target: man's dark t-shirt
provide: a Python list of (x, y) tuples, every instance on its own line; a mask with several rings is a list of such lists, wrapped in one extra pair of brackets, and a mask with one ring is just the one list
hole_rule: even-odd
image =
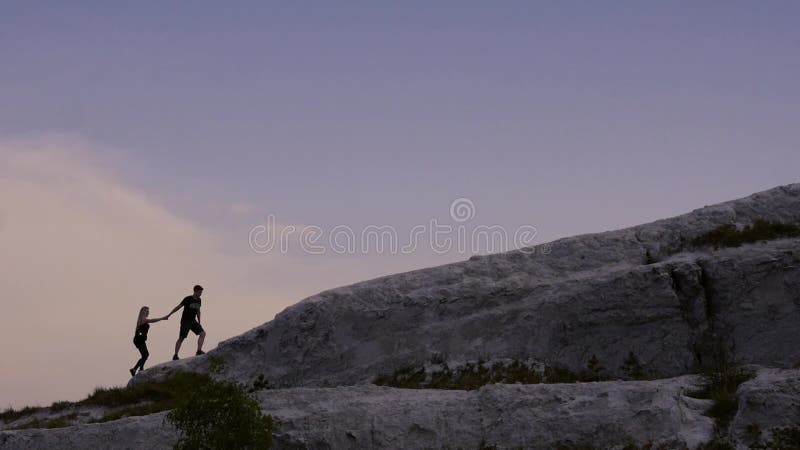
[[(199, 310), (201, 304), (201, 300), (192, 295), (184, 298), (181, 303), (181, 306), (183, 306), (183, 310), (181, 318), (181, 322), (187, 322), (196, 321), (197, 314)], [(197, 304), (196, 308), (189, 307), (193, 304)]]

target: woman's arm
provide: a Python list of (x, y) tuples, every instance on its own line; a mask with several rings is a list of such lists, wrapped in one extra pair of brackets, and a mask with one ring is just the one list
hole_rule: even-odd
[(153, 323), (158, 322), (163, 320), (167, 320), (169, 316), (165, 316), (163, 317), (152, 319), (146, 319), (141, 323)]

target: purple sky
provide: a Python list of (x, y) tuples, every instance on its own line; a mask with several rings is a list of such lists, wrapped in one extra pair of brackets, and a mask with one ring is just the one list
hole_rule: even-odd
[[(208, 289), (208, 298), (227, 299), (225, 320), (208, 339), (212, 345), (269, 319), (280, 309), (320, 290), (389, 273), (465, 259), (463, 254), (368, 255), (364, 256), (253, 255), (248, 246), (248, 231), (273, 212), (282, 224), (347, 225), (390, 224), (403, 231), (432, 218), (446, 219), (451, 201), (464, 196), (476, 204), (475, 223), (537, 226), (540, 242), (574, 234), (612, 229), (662, 218), (797, 180), (800, 163), (800, 3), (791, 1), (739, 2), (454, 2), (135, 2), (124, 5), (101, 2), (11, 2), (0, 4), (0, 144), (26, 172), (7, 168), (6, 179), (26, 185), (70, 171), (101, 176), (114, 191), (139, 193), (148, 205), (107, 230), (136, 224), (141, 214), (214, 237), (214, 252), (203, 253), (209, 273), (225, 272), (225, 281), (235, 285), (240, 303), (232, 302), (229, 288)], [(91, 371), (61, 390), (42, 391), (26, 370), (36, 370), (23, 355), (54, 351), (44, 340), (28, 348), (5, 351), (1, 377), (14, 370), (14, 382), (0, 382), (0, 407), (81, 397), (94, 385), (124, 383), (125, 364), (91, 379)], [(24, 242), (10, 232), (17, 213), (9, 204), (33, 202), (40, 190), (21, 192), (10, 182), (0, 205), (0, 238)], [(184, 291), (156, 292), (168, 285), (148, 285), (148, 273), (127, 272), (139, 295), (146, 294), (156, 315), (179, 300)], [(82, 316), (116, 314), (133, 323), (140, 301), (132, 298), (106, 312), (93, 303), (77, 307)], [(88, 339), (119, 339), (124, 362), (136, 355), (125, 330), (112, 337), (79, 322)], [(177, 324), (171, 322), (150, 362), (166, 360)], [(35, 162), (19, 161), (19, 155), (45, 148), (67, 152)], [(42, 293), (21, 290), (17, 301), (36, 302)], [(92, 358), (91, 349), (76, 349), (75, 365)], [(26, 272), (34, 283), (48, 283), (34, 267)], [(70, 264), (70, 254), (46, 254), (47, 259)], [(45, 306), (22, 319), (36, 322)], [(91, 295), (99, 299), (109, 291), (104, 285)], [(199, 254), (175, 253), (182, 259), (200, 258)], [(94, 214), (110, 210), (98, 201)], [(86, 201), (76, 193), (74, 210)], [(68, 184), (46, 186), (61, 193)], [(59, 289), (70, 289), (71, 277)]]

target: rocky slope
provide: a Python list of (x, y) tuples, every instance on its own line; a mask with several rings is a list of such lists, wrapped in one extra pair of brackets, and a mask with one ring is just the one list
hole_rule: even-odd
[(684, 215), (618, 231), (572, 237), (553, 242), (547, 255), (537, 248), (472, 258), (463, 262), (384, 277), (326, 291), (306, 299), (277, 315), (274, 320), (222, 343), (206, 357), (165, 364), (150, 369), (135, 381), (157, 378), (176, 370), (207, 371), (210, 356), (224, 361), (222, 377), (249, 383), (262, 374), (277, 387), (347, 385), (370, 382), (376, 375), (439, 357), (452, 365), (482, 359), (535, 359), (579, 371), (594, 354), (612, 376), (622, 377), (621, 364), (632, 351), (651, 377), (672, 377), (690, 372), (707, 358), (718, 341), (734, 347), (740, 362), (787, 368), (800, 360), (800, 334), (795, 331), (800, 319), (800, 239), (789, 239), (716, 250), (675, 251), (692, 238), (727, 223), (747, 225), (759, 219), (800, 223), (800, 183), (777, 188), (737, 200), (699, 209)]
[[(551, 448), (559, 442), (573, 444), (590, 442), (597, 448), (620, 448), (627, 441), (694, 446), (712, 438), (713, 420), (701, 414), (710, 403), (684, 395), (698, 379), (692, 374), (722, 347), (734, 353), (739, 362), (760, 367), (759, 376), (739, 387), (739, 407), (729, 433), (743, 449), (753, 441), (753, 429), (763, 430), (764, 439), (775, 426), (800, 426), (800, 371), (791, 369), (800, 359), (800, 238), (774, 240), (732, 248), (698, 248), (688, 245), (691, 239), (724, 224), (748, 225), (760, 220), (800, 223), (800, 184), (794, 184), (632, 228), (558, 240), (546, 246), (472, 258), (462, 262), (379, 278), (322, 292), (286, 309), (271, 321), (223, 343), (205, 356), (157, 365), (133, 379), (132, 384), (162, 378), (178, 370), (205, 372), (251, 385), (261, 375), (277, 389), (258, 391), (264, 410), (282, 421), (275, 439), (280, 448), (475, 448), (483, 444), (501, 447)], [(371, 386), (375, 376), (411, 366), (447, 365), (456, 368), (478, 360), (536, 361), (543, 366), (584, 371), (593, 355), (613, 381), (596, 383), (486, 386), (476, 391), (410, 390)], [(163, 413), (149, 416), (55, 430), (0, 431), (0, 448), (168, 448), (175, 439), (174, 431), (162, 424)], [(632, 352), (652, 381), (630, 381), (622, 363)]]

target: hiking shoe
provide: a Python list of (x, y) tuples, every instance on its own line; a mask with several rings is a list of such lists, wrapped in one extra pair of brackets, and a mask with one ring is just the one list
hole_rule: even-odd
[(136, 372), (136, 369), (129, 369), (129, 373), (130, 372), (132, 377), (135, 376)]
[(204, 354), (206, 353), (201, 350), (199, 350), (196, 352), (196, 356), (199, 356)]
[(172, 358), (173, 361), (175, 361), (179, 360), (179, 358), (177, 354), (174, 354)]

